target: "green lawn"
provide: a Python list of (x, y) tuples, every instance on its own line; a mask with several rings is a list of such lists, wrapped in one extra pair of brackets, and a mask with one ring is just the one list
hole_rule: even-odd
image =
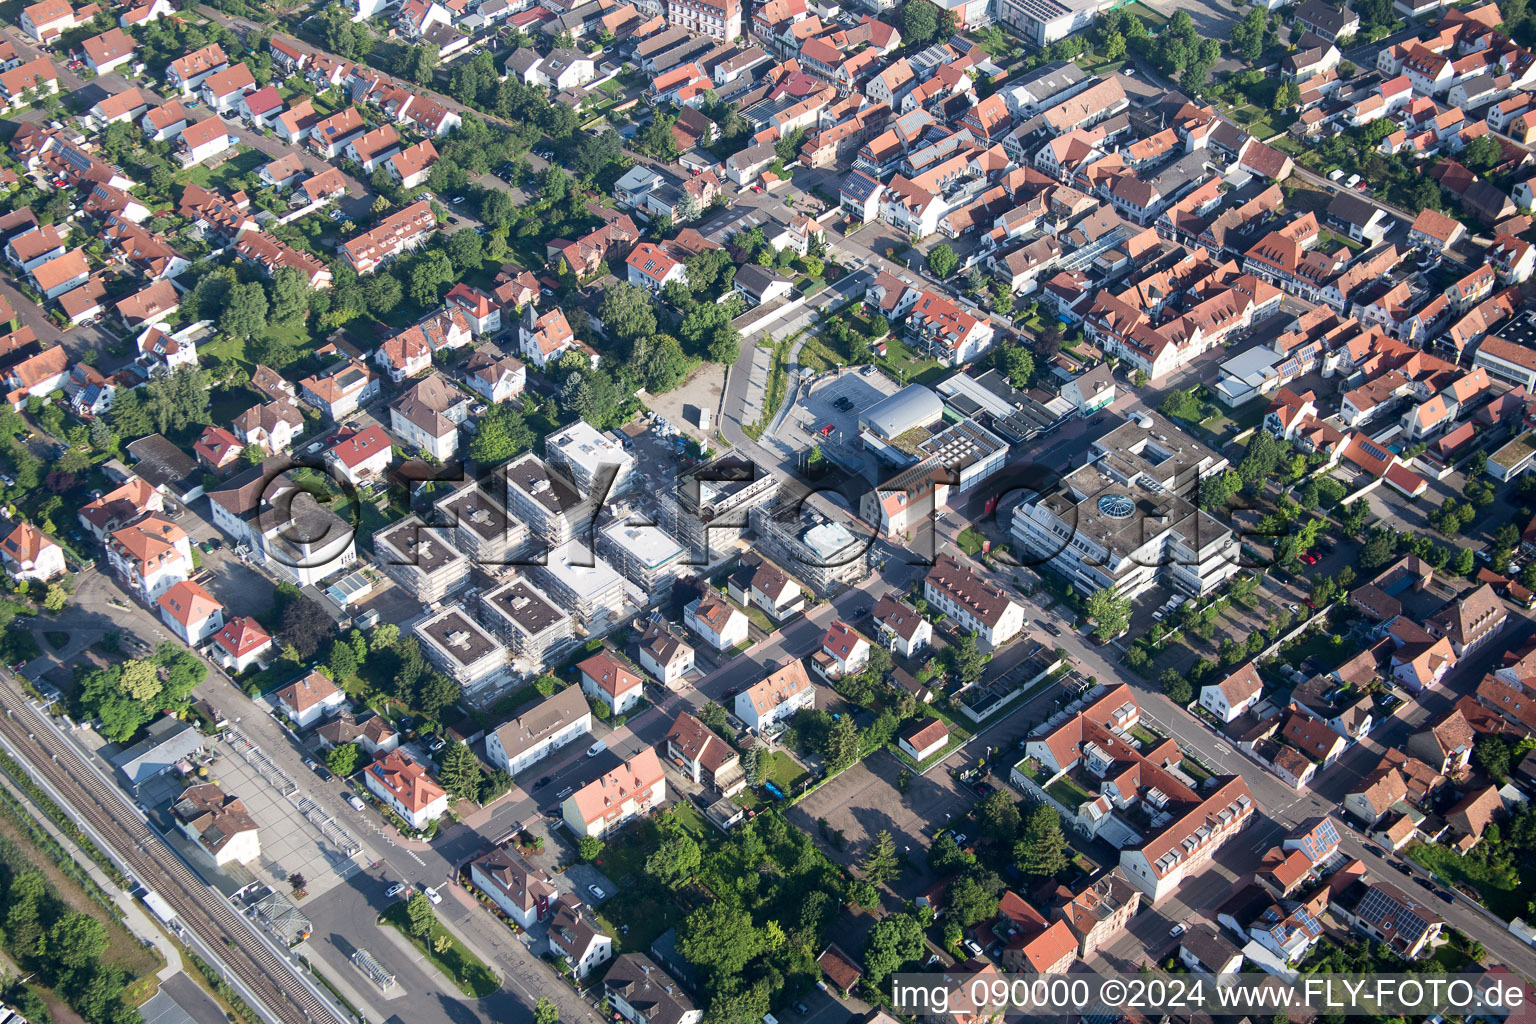
[(1487, 908), (1506, 921), (1525, 914), (1529, 903), (1529, 892), (1536, 887), (1536, 879), (1504, 875), (1487, 862), (1481, 846), (1466, 855), (1459, 855), (1444, 846), (1416, 842), (1409, 850), (1407, 855), (1442, 879), (1456, 885), (1467, 885), (1479, 892)]
[(1129, 14), (1137, 15), (1149, 31), (1154, 33), (1164, 25), (1170, 19), (1140, 0), (1132, 0), (1134, 1), (1119, 8)]
[(799, 365), (818, 373), (845, 365), (848, 359), (835, 351), (818, 335), (807, 340), (799, 353), (797, 360)]
[(968, 556), (977, 557), (983, 549), (986, 539), (982, 534), (972, 528), (967, 528), (959, 534), (958, 541), (962, 549)]
[(886, 338), (887, 354), (883, 357), (877, 358), (876, 362), (882, 369), (902, 383), (908, 383), (920, 380), (924, 376), (935, 371), (948, 372), (937, 360), (916, 353), (902, 340), (893, 334)]
[(1046, 793), (1069, 809), (1074, 808), (1091, 799), (1093, 796), (1068, 777), (1063, 777), (1046, 788)]
[[(776, 750), (769, 753), (764, 781), (771, 781), (788, 797), (792, 797), (795, 790), (809, 774), (785, 752)], [(743, 791), (733, 798), (736, 803), (749, 809), (757, 809), (780, 802), (764, 790), (759, 792), (748, 789)]]
[(183, 171), (176, 176), (176, 180), (184, 184), (196, 184), (208, 189), (229, 190), (231, 182), (244, 177), (269, 161), (265, 154), (256, 149), (240, 146), (237, 154), (214, 167), (198, 165)]
[[(475, 999), (485, 998), (499, 989), (502, 983), (494, 972), (468, 950), (456, 936), (439, 922), (434, 922), (431, 934), (425, 942), (413, 936), (407, 930), (406, 901), (402, 900), (392, 905), (380, 918), (383, 922), (395, 928), (438, 970), (453, 981), (464, 994)], [(449, 943), (443, 953), (437, 953), (433, 946), (439, 937), (446, 937)]]

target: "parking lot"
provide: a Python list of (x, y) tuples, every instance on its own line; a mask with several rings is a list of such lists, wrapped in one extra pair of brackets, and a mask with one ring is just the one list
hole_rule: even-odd
[(862, 472), (866, 458), (858, 443), (858, 420), (862, 412), (900, 389), (895, 382), (871, 366), (860, 370), (835, 371), (821, 377), (800, 390), (798, 399), (786, 416), (776, 436), (794, 450), (808, 453), (813, 446), (818, 446), (825, 457), (852, 471)]

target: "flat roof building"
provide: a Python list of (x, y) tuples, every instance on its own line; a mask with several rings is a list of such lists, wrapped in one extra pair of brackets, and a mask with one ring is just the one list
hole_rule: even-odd
[(633, 474), (636, 459), (624, 449), (623, 445), (609, 434), (599, 432), (583, 420), (579, 420), (546, 438), (545, 455), (547, 464), (573, 482), (578, 493), (589, 496), (605, 467), (610, 467), (615, 474), (606, 494), (607, 499), (630, 493), (637, 478)]
[(557, 603), (568, 609), (584, 624), (605, 616), (621, 614), (625, 604), (624, 578), (606, 561), (579, 540), (573, 540), (549, 552), (546, 563), (535, 570)]
[(679, 476), (675, 488), (657, 494), (659, 525), (692, 552), (701, 563), (713, 564), (720, 554), (733, 546), (749, 528), (749, 513), (752, 508), (770, 499), (777, 485), (776, 479), (745, 455), (732, 450), (708, 462), (696, 466)]
[(507, 646), (519, 671), (536, 672), (557, 652), (564, 649), (575, 636), (572, 616), (536, 587), (528, 576), (518, 575), (480, 596), (481, 619)]
[(449, 607), (416, 624), (413, 631), (420, 641), (424, 655), (446, 675), (468, 689), (496, 681), (507, 666), (508, 650), (458, 607)]
[(418, 517), (411, 516), (375, 535), (373, 540), (376, 557), (384, 571), (423, 604), (434, 604), (464, 585), (469, 579), (471, 564), (469, 559), (450, 544), (441, 530), (425, 526)]
[(853, 585), (869, 575), (868, 551), (872, 538), (855, 534), (845, 526), (831, 519), (793, 493), (781, 492), (773, 502), (755, 508), (752, 513), (753, 529), (773, 557), (820, 596), (825, 596), (840, 584)]
[(662, 530), (653, 525), (637, 525), (616, 522), (601, 530), (601, 548), (614, 567), (654, 601), (665, 595), (676, 578), (691, 566), (682, 547)]
[(525, 523), (509, 516), (501, 497), (476, 484), (470, 484), (437, 503), (436, 510), (445, 523), (452, 523), (452, 538), (454, 545), (476, 565), (490, 569), (509, 562), (527, 550), (530, 537), (529, 528)]
[(593, 511), (583, 494), (577, 491), (573, 484), (532, 454), (528, 454), (508, 465), (504, 472), (507, 482), (507, 508), (512, 518), (524, 521), (534, 536), (550, 547), (557, 547), (568, 542)]
[(1131, 600), (1162, 578), (1181, 593), (1198, 596), (1212, 592), (1239, 570), (1237, 543), (1231, 529), (1190, 502), (1136, 474), (1128, 481), (1112, 473), (1112, 460), (1106, 459), (1073, 471), (1063, 481), (1062, 490), (1020, 504), (1013, 516), (1012, 534), (1024, 550), (1088, 593), (1111, 586)]

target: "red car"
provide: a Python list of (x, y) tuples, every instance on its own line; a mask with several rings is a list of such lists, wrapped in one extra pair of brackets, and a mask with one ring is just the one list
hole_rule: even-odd
[(1302, 560), (1309, 565), (1316, 565), (1320, 560), (1319, 555), (1315, 552), (1308, 552), (1302, 556)]
[(829, 436), (834, 432), (835, 428), (833, 424), (827, 424), (822, 427), (820, 432), (822, 436)]

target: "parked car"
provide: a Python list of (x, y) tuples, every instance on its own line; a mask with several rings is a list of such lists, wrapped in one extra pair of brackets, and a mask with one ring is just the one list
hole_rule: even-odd
[(1365, 851), (1377, 857), (1386, 857), (1386, 853), (1382, 849), (1375, 845), (1369, 843), (1363, 844)]
[(595, 899), (600, 900), (606, 899), (606, 892), (600, 887), (596, 885), (588, 885), (588, 891)]
[(974, 957), (982, 957), (984, 950), (976, 941), (968, 939), (963, 944), (967, 951), (971, 953)]
[(1178, 923), (1170, 931), (1170, 937), (1174, 937), (1176, 938), (1184, 934), (1187, 929), (1186, 923)]
[(399, 895), (405, 891), (407, 887), (404, 882), (398, 882), (389, 887), (385, 894), (387, 898), (393, 898)]
[(435, 737), (428, 746), (429, 753), (437, 753), (446, 746), (447, 742), (443, 737)]
[(1414, 881), (1424, 888), (1431, 891), (1435, 891), (1435, 884), (1428, 878), (1421, 876), (1415, 876)]
[(603, 752), (607, 749), (606, 741), (600, 740), (591, 745), (587, 751), (587, 757), (594, 757)]
[(354, 794), (348, 794), (346, 797), (348, 804), (356, 810), (361, 812), (366, 810), (366, 805)]
[(547, 785), (552, 781), (552, 777), (548, 776), (544, 776), (537, 780), (531, 788), (535, 790), (539, 789)]
[(305, 759), (305, 765), (324, 781), (330, 781), (333, 777), (329, 770), (312, 759)]
[(1444, 889), (1436, 890), (1437, 897), (1447, 904), (1454, 904), (1455, 898), (1453, 891)]
[(432, 904), (437, 905), (442, 903), (442, 897), (435, 887), (426, 887), (423, 891), (427, 896)]

